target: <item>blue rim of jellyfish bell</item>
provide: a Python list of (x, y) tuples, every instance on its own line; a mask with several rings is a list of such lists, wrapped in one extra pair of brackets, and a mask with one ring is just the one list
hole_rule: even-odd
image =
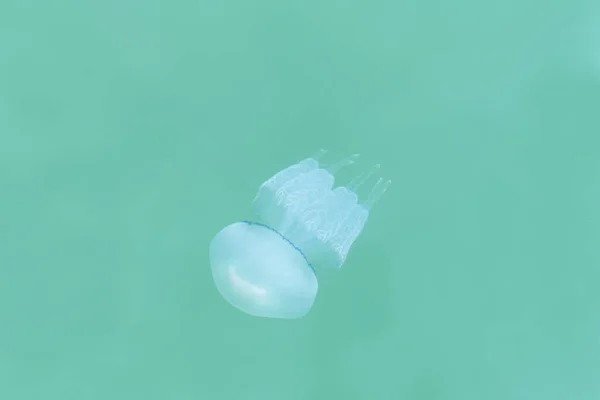
[(255, 225), (263, 227), (275, 233), (283, 239), (288, 243), (301, 254), (307, 264), (315, 275), (316, 275), (316, 271), (312, 265), (308, 260), (300, 248), (299, 248), (283, 235), (281, 233), (269, 226), (258, 222), (248, 221), (250, 220), (245, 220), (241, 222), (248, 224), (249, 225)]

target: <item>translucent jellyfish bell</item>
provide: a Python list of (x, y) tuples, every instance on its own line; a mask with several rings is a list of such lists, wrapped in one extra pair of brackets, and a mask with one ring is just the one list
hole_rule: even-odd
[(299, 318), (306, 314), (312, 306), (318, 290), (318, 283), (314, 268), (341, 268), (351, 247), (366, 223), (371, 208), (387, 189), (391, 182), (379, 179), (365, 202), (359, 204), (356, 192), (357, 188), (379, 169), (379, 164), (359, 175), (347, 185), (334, 188), (334, 173), (344, 166), (355, 163), (358, 154), (324, 168), (318, 164), (323, 151), (314, 157), (306, 159), (279, 172), (261, 185), (252, 205), (258, 221), (236, 222), (222, 229), (211, 241), (209, 252), (212, 272), (217, 289), (229, 303), (250, 315), (275, 318)]

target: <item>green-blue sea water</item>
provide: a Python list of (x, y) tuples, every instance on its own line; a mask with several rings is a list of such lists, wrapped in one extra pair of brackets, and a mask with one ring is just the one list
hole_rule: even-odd
[[(385, 1), (274, 1), (0, 0), (0, 400), (331, 400), (598, 400), (600, 393), (600, 7), (593, 1)], [(322, 148), (328, 149), (330, 161), (361, 152), (361, 162), (340, 172), (341, 184), (377, 162), (382, 164), (381, 174), (394, 182), (374, 210), (342, 269), (323, 278), (316, 303), (306, 318), (290, 321), (253, 318), (230, 307), (215, 290), (208, 262), (208, 243), (228, 223), (252, 218), (249, 207), (259, 185), (273, 174)]]

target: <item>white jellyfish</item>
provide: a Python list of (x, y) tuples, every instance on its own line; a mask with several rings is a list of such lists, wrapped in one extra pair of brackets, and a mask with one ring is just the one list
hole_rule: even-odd
[(334, 173), (342, 167), (354, 163), (358, 155), (354, 155), (324, 168), (318, 162), (324, 150), (313, 157), (306, 159), (279, 172), (261, 185), (252, 205), (258, 221), (239, 221), (222, 229), (211, 241), (209, 251), (212, 274), (218, 291), (233, 306), (250, 315), (263, 317), (292, 319), (304, 316), (312, 306), (318, 290), (318, 283), (314, 268), (340, 268), (345, 261), (350, 248), (362, 230), (371, 208), (387, 189), (391, 182), (379, 179), (365, 202), (358, 203), (356, 189), (380, 168), (378, 164), (359, 175), (345, 186), (334, 187)]

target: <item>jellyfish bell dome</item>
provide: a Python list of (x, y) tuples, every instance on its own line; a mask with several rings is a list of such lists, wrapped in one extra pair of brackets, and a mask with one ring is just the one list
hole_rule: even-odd
[(247, 314), (262, 317), (293, 319), (305, 315), (311, 308), (318, 290), (318, 283), (313, 269), (300, 250), (279, 233), (263, 224), (245, 221), (231, 224), (220, 231), (212, 240), (210, 246), (210, 261), (214, 281), (219, 292), (229, 303)]
[(218, 291), (233, 306), (248, 314), (263, 317), (292, 319), (302, 317), (311, 309), (318, 291), (318, 283), (313, 265), (322, 270), (341, 268), (353, 243), (359, 236), (368, 218), (370, 209), (385, 192), (391, 182), (379, 179), (364, 202), (358, 203), (357, 189), (373, 174), (378, 170), (379, 164), (359, 175), (344, 186), (334, 187), (334, 174), (341, 168), (354, 163), (358, 155), (354, 155), (326, 167), (320, 165), (318, 159), (325, 151), (321, 151), (318, 155), (301, 161), (279, 172), (262, 184), (253, 202), (253, 207), (257, 222), (242, 221), (226, 226), (212, 239), (209, 250), (212, 273)]

